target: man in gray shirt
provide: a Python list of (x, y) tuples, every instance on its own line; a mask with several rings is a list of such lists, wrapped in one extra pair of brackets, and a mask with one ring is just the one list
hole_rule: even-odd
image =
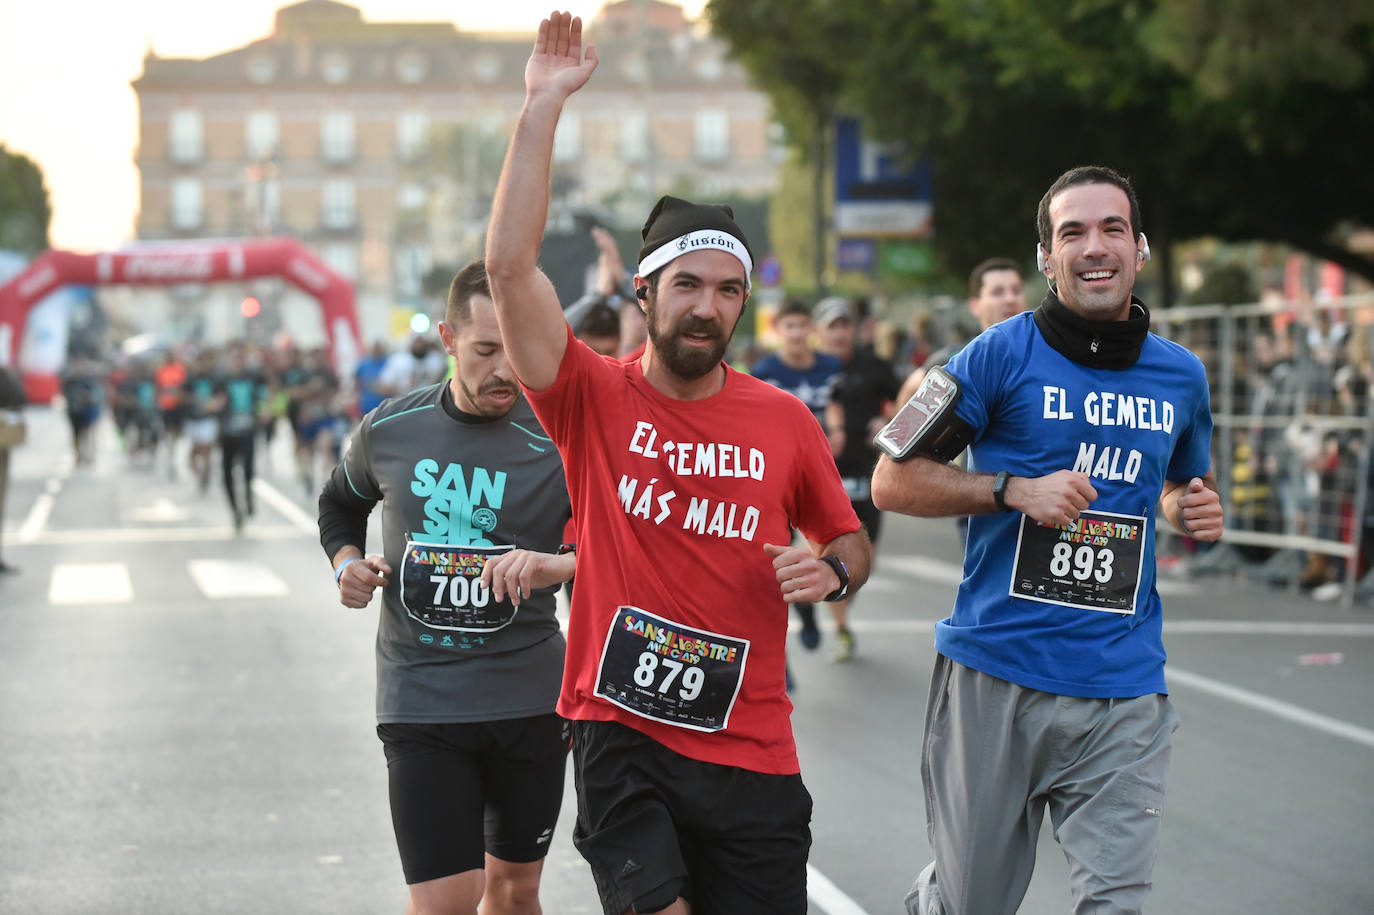
[[(573, 576), (575, 555), (561, 540), (571, 512), (561, 459), (521, 393), (506, 358), (481, 260), (466, 266), (453, 280), (439, 336), (456, 365), (452, 379), (386, 401), (364, 417), (320, 497), (320, 532), (345, 607), (365, 608), (378, 586), (383, 595), (376, 645), (378, 733), (387, 757), (393, 823), (413, 910), (476, 913), (479, 900), (484, 914), (538, 911), (539, 877), (561, 804), (568, 737), (565, 722), (555, 714), (566, 644), (554, 614), (557, 585)], [(364, 555), (368, 513), (382, 503), (383, 554)]]

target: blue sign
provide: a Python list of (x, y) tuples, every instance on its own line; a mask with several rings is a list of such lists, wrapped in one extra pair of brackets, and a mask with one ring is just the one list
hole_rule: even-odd
[(924, 237), (931, 234), (933, 213), (931, 172), (928, 158), (912, 159), (901, 145), (875, 142), (864, 137), (861, 122), (855, 118), (838, 118), (835, 127), (835, 229), (840, 236), (894, 237)]
[(874, 239), (860, 238), (839, 238), (838, 245), (836, 263), (838, 269), (846, 271), (862, 271), (866, 272), (872, 270), (876, 262), (877, 245)]
[(777, 286), (781, 280), (782, 271), (780, 259), (776, 255), (770, 254), (763, 257), (756, 268), (756, 274), (761, 284), (768, 287)]

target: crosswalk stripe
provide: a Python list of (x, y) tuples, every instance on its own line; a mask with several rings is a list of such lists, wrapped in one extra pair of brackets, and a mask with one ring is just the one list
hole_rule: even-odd
[(127, 603), (133, 600), (133, 590), (127, 567), (124, 563), (58, 563), (52, 569), (48, 598), (50, 603), (59, 605), (86, 604)]
[(284, 596), (290, 593), (290, 588), (284, 580), (264, 564), (240, 560), (200, 559), (188, 561), (187, 565), (189, 572), (204, 596), (211, 599)]

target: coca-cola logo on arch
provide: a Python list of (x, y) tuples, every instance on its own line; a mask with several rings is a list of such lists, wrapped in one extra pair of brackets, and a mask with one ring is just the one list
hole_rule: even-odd
[(193, 254), (132, 255), (124, 263), (123, 278), (125, 282), (151, 281), (160, 282), (202, 281), (211, 278), (214, 272), (213, 256), (209, 253)]

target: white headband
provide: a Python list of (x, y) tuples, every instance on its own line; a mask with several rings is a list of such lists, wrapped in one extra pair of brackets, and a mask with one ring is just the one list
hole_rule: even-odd
[(693, 250), (714, 249), (725, 251), (739, 259), (744, 268), (746, 289), (751, 289), (752, 258), (741, 240), (726, 232), (715, 229), (702, 229), (685, 234), (662, 245), (641, 260), (638, 266), (638, 276), (646, 277), (678, 257)]

